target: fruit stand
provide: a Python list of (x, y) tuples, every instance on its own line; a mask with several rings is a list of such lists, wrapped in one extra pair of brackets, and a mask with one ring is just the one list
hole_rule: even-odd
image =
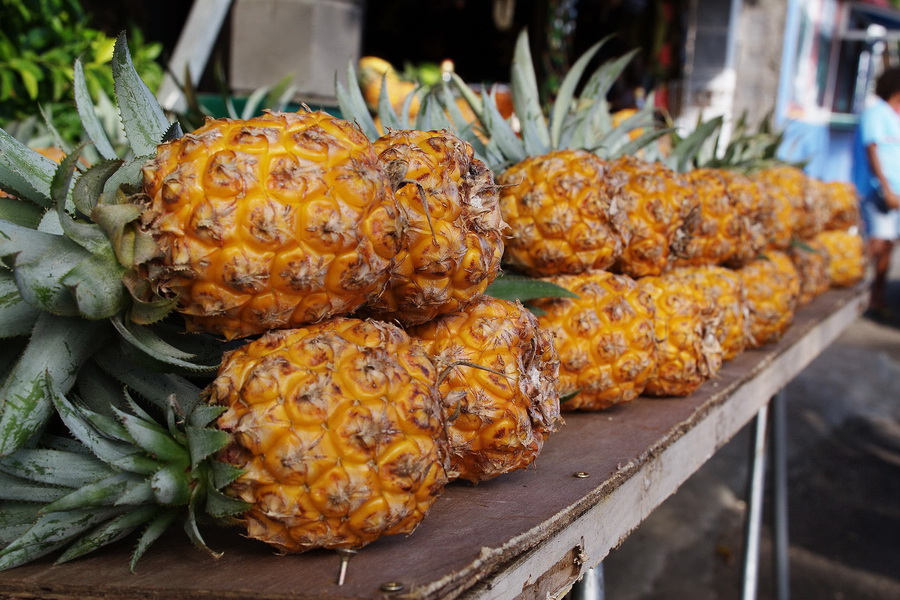
[(129, 544), (119, 543), (71, 563), (55, 566), (47, 559), (0, 573), (0, 598), (88, 599), (165, 598), (169, 600), (247, 598), (258, 600), (330, 598), (543, 598), (559, 596), (591, 567), (597, 564), (693, 473), (761, 410), (780, 390), (831, 343), (863, 310), (867, 296), (864, 286), (829, 291), (798, 311), (793, 325), (779, 343), (744, 352), (688, 397), (660, 399), (642, 398), (599, 413), (566, 413), (566, 426), (550, 437), (535, 466), (475, 486), (460, 482), (450, 485), (420, 527), (412, 535), (384, 537), (350, 558), (344, 585), (336, 585), (341, 560), (335, 552), (318, 550), (295, 556), (277, 556), (265, 545), (241, 539), (239, 529), (212, 529), (204, 534), (211, 548), (224, 553), (217, 560), (193, 548), (180, 532), (171, 532), (145, 555), (134, 574), (128, 571)]

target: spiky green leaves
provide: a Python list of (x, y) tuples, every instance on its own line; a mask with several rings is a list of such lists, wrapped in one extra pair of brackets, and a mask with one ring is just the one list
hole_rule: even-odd
[[(452, 80), (455, 89), (469, 104), (482, 125), (487, 141), (484, 151), (484, 159), (493, 170), (499, 171), (530, 156), (540, 156), (559, 149), (583, 149), (608, 158), (636, 152), (667, 132), (655, 124), (652, 98), (631, 117), (618, 125), (614, 125), (606, 97), (611, 87), (634, 55), (634, 51), (600, 65), (585, 82), (578, 97), (576, 92), (591, 62), (606, 40), (600, 41), (579, 57), (564, 77), (556, 97), (547, 111), (541, 106), (527, 34), (524, 30), (517, 39), (511, 73), (512, 99), (518, 126), (503, 118), (497, 106), (495, 89), (478, 98), (464, 81), (455, 75)], [(628, 134), (638, 130), (644, 130), (635, 136)]]
[(61, 317), (47, 313), (41, 313), (31, 334), (31, 340), (0, 386), (0, 456), (7, 455), (22, 447), (43, 428), (53, 411), (52, 399), (44, 382), (49, 378), (57, 389), (68, 391), (73, 384), (79, 368), (88, 357), (102, 345), (110, 332), (107, 323), (68, 317)]
[(61, 394), (48, 376), (42, 380), (61, 418), (77, 441), (65, 449), (48, 448), (24, 449), (0, 460), (0, 498), (3, 502), (3, 522), (0, 531), (0, 570), (16, 566), (67, 546), (57, 562), (66, 562), (142, 529), (132, 560), (132, 567), (157, 537), (171, 524), (182, 518), (189, 536), (199, 546), (207, 550), (197, 527), (198, 510), (218, 519), (245, 511), (248, 505), (219, 491), (240, 475), (238, 470), (213, 458), (229, 441), (227, 434), (207, 426), (221, 411), (220, 407), (203, 406), (189, 414), (181, 414), (174, 399), (167, 405), (165, 426), (156, 421), (127, 395), (125, 408), (113, 408), (115, 419), (95, 412)]

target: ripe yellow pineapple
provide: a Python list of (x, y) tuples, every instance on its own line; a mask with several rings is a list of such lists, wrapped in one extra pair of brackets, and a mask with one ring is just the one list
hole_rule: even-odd
[(722, 359), (726, 361), (731, 360), (744, 351), (747, 346), (749, 335), (746, 315), (747, 311), (746, 300), (743, 282), (735, 270), (719, 266), (680, 267), (668, 272), (663, 276), (664, 280), (676, 280), (688, 283), (697, 291), (705, 295), (707, 304), (712, 312), (711, 322), (715, 328), (716, 336), (722, 349)]
[(858, 233), (842, 230), (832, 230), (820, 233), (813, 239), (823, 247), (823, 251), (828, 257), (828, 263), (827, 272), (830, 285), (837, 287), (846, 287), (854, 285), (865, 278), (867, 262), (864, 240)]
[(382, 292), (401, 239), (403, 223), (386, 176), (368, 139), (353, 124), (320, 112), (268, 114), (246, 121), (225, 119), (211, 120), (193, 133), (160, 146), (157, 156), (144, 166), (144, 188), (149, 204), (142, 219), (159, 244), (163, 256), (150, 266), (149, 275), (162, 296), (176, 296), (189, 328), (216, 332), (227, 338), (243, 337), (276, 328), (286, 328), (352, 312)]
[(563, 403), (562, 410), (601, 410), (620, 403), (628, 402), (639, 396), (656, 367), (657, 346), (654, 325), (654, 308), (649, 297), (630, 277), (603, 271), (591, 271), (577, 275), (562, 275), (545, 279), (576, 294), (577, 298), (545, 298), (532, 301), (543, 313), (538, 319), (540, 325), (553, 333), (560, 358), (560, 391), (563, 396), (575, 395)]
[(650, 275), (659, 275), (668, 267), (671, 248), (689, 237), (692, 224), (690, 217), (698, 208), (696, 195), (693, 186), (689, 185), (684, 176), (658, 162), (645, 161), (633, 156), (625, 155), (609, 162), (608, 178), (623, 200), (620, 204), (627, 214), (626, 225), (629, 232), (628, 241), (613, 269), (635, 278)]
[(481, 160), (475, 158), (472, 146), (448, 131), (428, 131), (401, 130), (392, 132), (376, 140), (374, 144), (381, 163), (394, 179), (395, 195), (408, 223), (385, 293), (367, 305), (366, 313), (383, 320), (395, 320), (407, 326), (425, 322), (441, 314), (458, 310), (483, 293), (499, 272), (503, 248), (503, 223), (492, 173)]
[[(207, 548), (197, 524), (200, 519), (221, 525), (243, 525), (246, 536), (271, 544), (281, 553), (297, 553), (317, 548), (357, 549), (384, 535), (410, 532), (420, 523), (446, 484), (447, 442), (434, 364), (422, 346), (395, 325), (339, 317), (307, 328), (272, 331), (226, 355), (217, 377), (203, 391), (179, 376), (155, 377), (128, 360), (112, 361), (105, 368), (122, 381), (132, 381), (139, 372), (141, 393), (165, 412), (159, 420), (115, 385), (105, 390), (94, 385), (93, 405), (106, 407), (101, 415), (59, 393), (54, 399), (54, 409), (73, 435), (63, 447), (28, 449), (4, 461), (18, 483), (34, 486), (32, 495), (22, 490), (33, 510), (10, 531), (0, 553), (0, 570), (10, 568), (67, 546), (56, 562), (66, 562), (138, 531), (131, 567), (168, 526), (179, 521), (196, 546)], [(53, 495), (47, 495), (47, 474), (68, 472), (72, 464), (91, 465), (77, 477), (56, 477)]]
[(443, 399), (450, 443), (450, 477), (477, 483), (531, 465), (542, 449), (547, 437), (561, 425), (558, 386), (559, 360), (550, 334), (539, 327), (536, 318), (518, 302), (482, 296), (460, 311), (446, 314), (410, 330), (433, 357), (439, 370), (439, 390)]
[(798, 306), (804, 306), (829, 289), (830, 283), (828, 272), (829, 257), (824, 246), (814, 239), (794, 244), (787, 251), (800, 277), (800, 294), (798, 298)]
[(700, 168), (687, 172), (686, 177), (697, 193), (699, 209), (696, 216), (696, 225), (692, 229), (686, 244), (682, 244), (677, 255), (672, 262), (674, 266), (720, 265), (725, 263), (734, 257), (741, 243), (745, 241), (747, 228), (745, 216), (737, 209), (729, 196), (725, 178), (720, 169)]
[(858, 193), (854, 184), (840, 181), (825, 182), (825, 200), (828, 210), (828, 218), (826, 219), (825, 230), (845, 230), (858, 225), (860, 220)]
[(738, 268), (756, 258), (769, 244), (769, 238), (776, 215), (775, 201), (771, 195), (766, 193), (761, 184), (756, 180), (742, 173), (722, 168), (719, 172), (725, 180), (727, 193), (733, 210), (740, 220), (741, 225), (732, 255), (725, 262), (729, 267)]
[(297, 329), (273, 331), (226, 355), (218, 375), (207, 391), (210, 402), (227, 407), (218, 419), (218, 428), (231, 434), (232, 443), (221, 451), (220, 459), (244, 470), (225, 492), (250, 504), (242, 516), (249, 536), (266, 542), (289, 554), (316, 548), (359, 548), (383, 535), (412, 532), (425, 515), (446, 484), (447, 438), (436, 383), (437, 372), (424, 347), (396, 326), (376, 321), (339, 318)]
[(793, 212), (793, 226), (792, 235), (801, 239), (810, 239), (823, 230), (828, 216), (827, 207), (816, 192), (814, 180), (808, 176), (799, 168), (787, 165), (766, 168), (756, 173), (758, 177), (782, 190), (792, 204)]
[(651, 296), (655, 309), (655, 331), (658, 343), (658, 367), (647, 383), (644, 393), (651, 396), (686, 396), (692, 393), (705, 381), (716, 374), (722, 366), (723, 351), (717, 336), (718, 323), (713, 309), (706, 294), (688, 282), (662, 276), (652, 276), (639, 279), (638, 286)]
[(772, 212), (767, 215), (772, 219), (765, 222), (763, 229), (766, 233), (767, 241), (764, 249), (785, 250), (790, 246), (793, 236), (795, 218), (793, 205), (785, 190), (778, 186), (771, 183), (764, 178), (754, 174), (750, 176), (755, 180), (761, 193), (767, 195), (772, 205)]
[(515, 268), (533, 276), (580, 273), (590, 269), (610, 268), (621, 253), (627, 239), (626, 218), (628, 210), (620, 205), (621, 199), (606, 182), (608, 167), (606, 162), (584, 150), (565, 149), (526, 158), (499, 175), (501, 213), (512, 230), (506, 245), (506, 260)]
[(743, 281), (746, 292), (748, 311), (747, 315), (750, 334), (749, 347), (758, 347), (778, 341), (792, 323), (797, 306), (800, 293), (800, 276), (786, 252), (771, 250), (764, 255), (738, 270)]

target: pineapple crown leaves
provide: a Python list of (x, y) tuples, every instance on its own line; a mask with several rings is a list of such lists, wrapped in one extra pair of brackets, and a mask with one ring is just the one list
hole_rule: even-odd
[[(114, 71), (119, 109), (134, 158), (124, 162), (113, 157), (102, 126), (87, 116), (94, 108), (76, 63), (76, 102), (86, 128), (102, 155), (110, 156), (81, 173), (78, 158), (85, 146), (81, 145), (56, 165), (0, 129), (0, 187), (16, 194), (17, 198), (0, 203), (0, 257), (11, 272), (3, 271), (0, 336), (30, 336), (17, 357), (8, 356), (0, 392), (0, 457), (30, 444), (52, 414), (52, 400), (38, 383), (46, 370), (62, 393), (67, 393), (78, 370), (116, 332), (130, 354), (153, 363), (191, 371), (209, 371), (210, 364), (191, 364), (187, 355), (160, 341), (155, 331), (139, 329), (159, 322), (174, 307), (176, 300), (154, 297), (132, 267), (155, 254), (155, 245), (138, 227), (139, 207), (131, 203), (122, 190), (140, 183), (141, 156), (155, 150), (157, 143), (181, 134), (177, 125), (171, 125), (134, 69), (122, 34), (114, 54)], [(127, 327), (111, 327), (110, 321), (126, 313)]]
[(754, 132), (747, 122), (747, 115), (745, 111), (735, 124), (729, 141), (719, 157), (714, 158), (707, 166), (730, 168), (748, 172), (765, 168), (777, 164), (785, 164), (777, 158), (778, 150), (784, 138), (784, 131), (775, 131), (772, 121), (772, 113), (767, 113), (762, 119)]
[(207, 426), (223, 408), (204, 405), (186, 416), (172, 398), (165, 412), (165, 425), (159, 423), (125, 393), (125, 408), (114, 408), (114, 418), (96, 413), (59, 392), (48, 377), (44, 380), (58, 413), (74, 438), (57, 449), (48, 437), (48, 447), (21, 450), (0, 460), (0, 480), (8, 484), (0, 488), (0, 500), (13, 503), (14, 511), (4, 511), (4, 530), (15, 534), (0, 540), (5, 546), (0, 552), (0, 570), (20, 565), (67, 546), (56, 563), (66, 562), (142, 529), (131, 563), (132, 571), (139, 558), (169, 525), (182, 518), (191, 541), (208, 551), (196, 525), (199, 510), (214, 518), (222, 520), (246, 510), (249, 505), (224, 495), (220, 490), (234, 480), (241, 471), (212, 457), (228, 444), (228, 434)]
[[(565, 76), (555, 99), (546, 115), (539, 102), (539, 94), (527, 34), (524, 30), (517, 39), (511, 74), (514, 111), (519, 124), (518, 132), (511, 122), (503, 119), (497, 106), (495, 89), (478, 97), (464, 81), (454, 74), (451, 81), (455, 89), (470, 105), (488, 138), (485, 151), (486, 161), (493, 169), (502, 169), (526, 158), (565, 148), (586, 149), (606, 158), (636, 152), (668, 132), (657, 126), (653, 114), (653, 102), (650, 98), (643, 108), (618, 126), (614, 126), (606, 98), (613, 84), (635, 55), (636, 50), (600, 65), (584, 83), (579, 97), (576, 93), (590, 63), (609, 38), (600, 40), (579, 57)], [(636, 129), (649, 129), (634, 140), (627, 133)]]
[[(476, 155), (480, 154), (483, 144), (474, 133), (473, 125), (467, 122), (453, 101), (447, 85), (442, 83), (427, 87), (423, 85), (417, 86), (406, 95), (398, 113), (392, 104), (384, 78), (388, 75), (384, 74), (378, 97), (377, 115), (384, 130), (406, 130), (413, 129), (423, 131), (445, 129), (460, 133), (460, 137), (471, 143), (475, 148)], [(335, 78), (335, 88), (340, 110), (344, 117), (355, 121), (366, 136), (374, 141), (382, 135), (362, 95), (360, 78), (351, 62), (347, 71), (348, 88)], [(414, 117), (410, 117), (413, 102), (417, 97), (420, 102), (419, 108)]]
[(25, 446), (43, 429), (53, 412), (53, 403), (43, 382), (47, 376), (59, 390), (69, 390), (75, 382), (76, 375), (81, 365), (108, 340), (110, 333), (108, 324), (102, 321), (92, 321), (75, 317), (62, 317), (45, 312), (38, 315), (28, 343), (7, 372), (0, 387), (0, 456), (6, 456)]
[(157, 146), (170, 128), (170, 123), (152, 92), (142, 80), (133, 65), (127, 43), (126, 35), (123, 31), (116, 39), (112, 63), (114, 85), (123, 126), (130, 145), (136, 156), (141, 157), (155, 154)]
[[(683, 173), (699, 166), (706, 165), (715, 154), (715, 150), (718, 145), (718, 138), (725, 119), (721, 115), (705, 121), (700, 116), (696, 127), (685, 137), (673, 134), (673, 149), (665, 161), (666, 165), (679, 173)], [(702, 157), (705, 152), (707, 159)]]

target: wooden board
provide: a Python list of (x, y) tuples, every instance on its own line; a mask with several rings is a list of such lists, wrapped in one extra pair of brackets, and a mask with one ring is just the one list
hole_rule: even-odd
[[(762, 349), (748, 351), (726, 365), (718, 376), (687, 398), (643, 399), (599, 413), (566, 414), (566, 425), (549, 439), (534, 467), (474, 486), (459, 482), (450, 485), (420, 527), (412, 535), (385, 538), (365, 548), (350, 561), (346, 584), (336, 586), (339, 561), (335, 553), (321, 550), (294, 556), (275, 557), (266, 545), (241, 538), (239, 530), (205, 529), (210, 546), (225, 553), (218, 560), (192, 547), (180, 532), (173, 532), (152, 547), (133, 574), (127, 570), (128, 544), (121, 544), (68, 564), (53, 567), (51, 559), (0, 573), (0, 598), (189, 600), (200, 599), (238, 599), (269, 600), (390, 598), (453, 599), (546, 598), (560, 592), (597, 563), (755, 415), (766, 402), (819, 354), (861, 313), (867, 297), (862, 288), (831, 291), (800, 311), (792, 328), (781, 342)], [(380, 588), (391, 581), (403, 584), (399, 592), (385, 592)]]

